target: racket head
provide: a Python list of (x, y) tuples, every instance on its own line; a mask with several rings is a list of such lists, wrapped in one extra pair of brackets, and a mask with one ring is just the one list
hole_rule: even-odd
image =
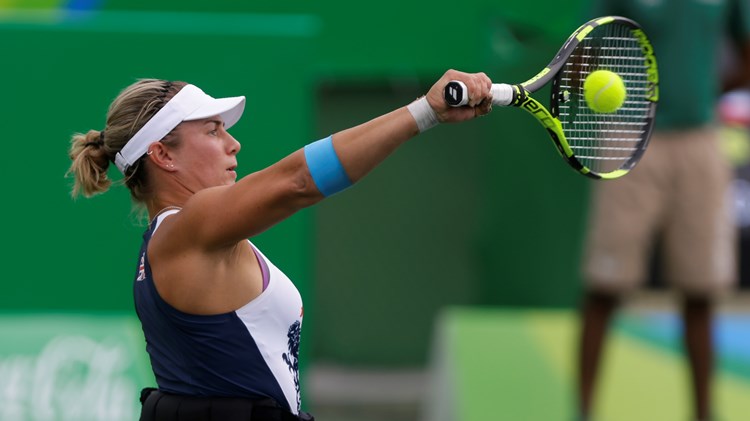
[[(520, 85), (531, 93), (552, 79), (549, 111), (552, 117), (561, 124), (553, 130), (548, 129), (560, 153), (572, 167), (587, 176), (597, 179), (611, 179), (623, 176), (637, 164), (647, 148), (653, 126), (658, 100), (658, 70), (653, 47), (640, 26), (632, 20), (617, 16), (609, 16), (591, 20), (577, 29), (561, 48), (542, 76), (533, 78)], [(597, 70), (608, 70), (620, 75), (627, 91), (623, 106), (611, 113), (598, 113), (589, 108), (585, 100), (583, 86), (587, 76)]]

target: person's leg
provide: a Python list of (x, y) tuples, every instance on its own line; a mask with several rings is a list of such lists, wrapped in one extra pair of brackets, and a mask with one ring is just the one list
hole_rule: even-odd
[(579, 417), (583, 420), (588, 420), (591, 413), (595, 387), (603, 347), (611, 319), (618, 305), (619, 301), (615, 295), (595, 292), (587, 292), (585, 296), (581, 311), (581, 330), (578, 353), (578, 403)]
[(720, 149), (718, 138), (714, 129), (700, 129), (681, 132), (670, 153), (678, 173), (672, 183), (675, 200), (665, 230), (665, 248), (664, 259), (666, 280), (682, 293), (684, 298), (682, 312), (684, 323), (684, 345), (687, 356), (693, 394), (692, 409), (697, 420), (704, 421), (712, 417), (711, 388), (714, 359), (712, 336), (712, 315), (716, 301), (733, 287), (737, 279), (737, 233), (732, 204), (729, 198), (732, 176), (732, 171)]
[(714, 357), (712, 331), (712, 322), (713, 306), (710, 299), (703, 297), (688, 297), (684, 298), (683, 307), (684, 333), (684, 343), (690, 367), (695, 414), (697, 421), (708, 421), (711, 414), (711, 400)]
[(657, 132), (652, 138), (648, 152), (637, 166), (626, 177), (595, 184), (592, 188), (588, 227), (585, 239), (582, 271), (581, 275), (587, 290), (581, 310), (581, 330), (578, 353), (578, 414), (584, 421), (591, 415), (592, 405), (600, 357), (611, 319), (621, 297), (639, 287), (646, 278), (649, 257), (653, 247), (653, 238), (663, 225), (665, 206), (669, 202), (668, 189), (669, 183), (662, 182), (668, 178), (671, 159), (663, 141)]

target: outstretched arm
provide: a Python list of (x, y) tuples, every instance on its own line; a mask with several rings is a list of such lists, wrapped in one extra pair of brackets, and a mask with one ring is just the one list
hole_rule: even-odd
[[(417, 120), (425, 119), (424, 113), (435, 113), (428, 116), (440, 122), (459, 122), (469, 120), (489, 112), (491, 107), (490, 80), (484, 73), (471, 74), (450, 70), (434, 84), (421, 102), (422, 108), (410, 109), (405, 106), (357, 126), (333, 134), (326, 149), (312, 153), (308, 150), (298, 150), (270, 167), (247, 176), (231, 186), (211, 188), (197, 193), (188, 201), (174, 222), (188, 229), (180, 230), (194, 244), (198, 243), (208, 248), (226, 247), (257, 234), (306, 207), (314, 204), (338, 190), (358, 181), (383, 161), (400, 146), (420, 132)], [(466, 107), (450, 108), (443, 100), (442, 90), (449, 80), (461, 80), (467, 85), (470, 101)], [(336, 186), (319, 185), (329, 179), (315, 174), (329, 170), (333, 173), (334, 182), (341, 182)]]
[[(333, 134), (334, 147), (347, 174), (352, 182), (356, 182), (378, 165), (398, 147), (419, 133), (415, 117), (405, 106), (392, 112), (352, 128)], [(432, 86), (425, 98), (440, 122), (458, 122), (472, 119), (477, 116), (486, 114), (490, 111), (491, 101), (490, 89), (492, 84), (490, 79), (482, 73), (468, 75), (464, 73), (451, 70)], [(450, 80), (466, 80), (471, 100), (468, 107), (450, 108), (443, 99), (443, 88)]]

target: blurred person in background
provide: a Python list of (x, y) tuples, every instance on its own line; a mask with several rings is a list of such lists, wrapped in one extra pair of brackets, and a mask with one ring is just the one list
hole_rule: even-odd
[[(716, 299), (734, 287), (737, 277), (736, 245), (737, 233), (728, 198), (733, 170), (720, 151), (714, 116), (717, 97), (722, 91), (746, 83), (750, 74), (750, 0), (594, 0), (588, 18), (618, 14), (639, 22), (653, 43), (659, 71), (660, 95), (653, 137), (643, 159), (633, 171), (621, 179), (596, 183), (593, 190), (583, 266), (585, 289), (581, 311), (582, 324), (578, 353), (578, 414), (581, 421), (591, 420), (597, 376), (604, 340), (614, 313), (625, 296), (647, 280), (652, 253), (657, 244), (661, 245), (659, 267), (665, 281), (680, 292), (685, 348), (690, 366), (694, 419), (698, 421), (713, 421), (712, 384), (714, 359), (712, 321)], [(727, 36), (736, 48), (739, 66), (729, 80), (721, 80), (720, 53)]]
[[(73, 196), (104, 193), (111, 184), (106, 172), (113, 162), (121, 172), (134, 202), (146, 209), (150, 220), (138, 258), (134, 280), (134, 299), (158, 389), (146, 388), (142, 394), (141, 420), (191, 420), (252, 421), (313, 419), (301, 410), (298, 358), (303, 310), (301, 296), (292, 282), (248, 240), (298, 211), (315, 204), (360, 180), (406, 141), (440, 122), (463, 122), (488, 113), (491, 108), (490, 79), (482, 73), (471, 74), (450, 70), (422, 97), (404, 107), (301, 148), (271, 166), (236, 180), (237, 156), (242, 145), (227, 130), (239, 120), (244, 109), (245, 97), (214, 99), (192, 84), (154, 79), (141, 80), (123, 90), (111, 104), (104, 129), (73, 136), (69, 153), (72, 163), (69, 171), (74, 177)], [(471, 102), (457, 109), (446, 105), (442, 89), (451, 79), (465, 82)]]

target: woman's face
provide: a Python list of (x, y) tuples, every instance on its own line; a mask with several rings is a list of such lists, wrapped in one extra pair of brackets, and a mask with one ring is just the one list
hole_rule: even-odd
[(240, 143), (224, 129), (224, 123), (220, 116), (192, 121), (186, 121), (180, 124), (176, 131), (180, 139), (179, 146), (172, 151), (174, 166), (178, 179), (185, 185), (194, 191), (210, 187), (233, 184), (236, 180), (237, 176), (236, 170), (237, 162), (236, 156), (241, 147)]

